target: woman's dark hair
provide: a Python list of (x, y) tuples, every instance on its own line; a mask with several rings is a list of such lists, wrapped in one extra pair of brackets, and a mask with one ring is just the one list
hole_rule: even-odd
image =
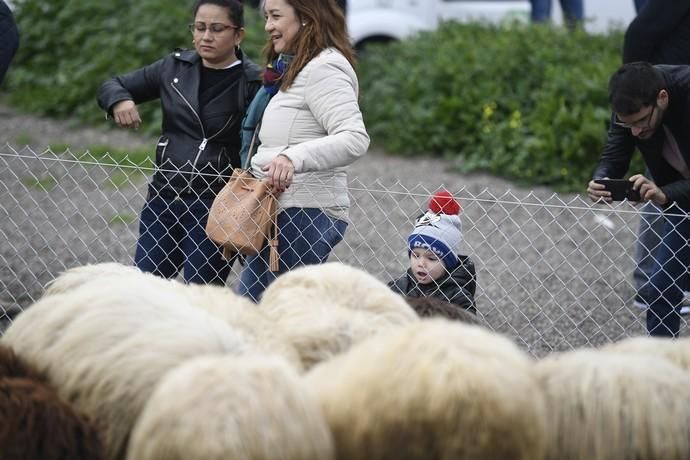
[[(285, 90), (289, 88), (300, 71), (314, 58), (325, 49), (331, 47), (338, 49), (354, 68), (356, 64), (356, 59), (348, 36), (344, 11), (334, 0), (285, 0), (295, 11), (299, 20), (304, 24), (301, 28), (292, 45), (294, 57), (282, 79), (281, 89)], [(272, 62), (278, 55), (273, 48), (272, 42), (269, 41), (263, 50), (268, 62)]]
[(193, 16), (195, 17), (200, 7), (207, 4), (215, 5), (227, 9), (228, 13), (228, 17), (233, 24), (238, 27), (244, 27), (244, 13), (242, 0), (196, 0), (193, 9)]
[(611, 76), (608, 87), (609, 95), (609, 102), (613, 111), (621, 115), (631, 115), (637, 113), (644, 107), (650, 106), (655, 104), (660, 91), (664, 88), (665, 84), (663, 76), (654, 66), (647, 62), (634, 62), (623, 65)]

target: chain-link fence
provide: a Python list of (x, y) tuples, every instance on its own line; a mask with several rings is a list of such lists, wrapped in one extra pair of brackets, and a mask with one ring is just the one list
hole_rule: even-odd
[[(443, 185), (462, 201), (463, 251), (475, 261), (477, 276), (476, 304), (479, 316), (489, 327), (514, 337), (526, 349), (538, 356), (548, 352), (598, 344), (645, 333), (645, 314), (633, 305), (635, 294), (632, 279), (640, 209), (625, 201), (611, 205), (594, 205), (582, 195), (560, 195), (544, 190), (516, 192), (504, 187), (482, 188), (480, 184), (435, 183), (433, 178), (409, 177), (387, 183), (377, 178), (380, 173), (365, 163), (349, 172), (350, 224), (344, 238), (329, 258), (359, 267), (385, 282), (403, 274), (409, 265), (406, 239), (414, 225), (414, 221), (426, 208), (430, 195)], [(36, 152), (27, 147), (20, 149), (7, 145), (0, 152), (0, 235), (3, 241), (0, 253), (0, 323), (5, 324), (39, 297), (44, 285), (65, 269), (79, 265), (115, 261), (131, 265), (137, 241), (140, 212), (146, 197), (148, 180), (154, 169), (107, 155)], [(234, 288), (242, 267), (235, 263), (226, 284)], [(397, 160), (390, 160), (393, 169)]]

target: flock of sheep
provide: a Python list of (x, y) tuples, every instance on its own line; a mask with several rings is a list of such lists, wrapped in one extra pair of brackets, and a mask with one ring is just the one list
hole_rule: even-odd
[(406, 301), (368, 273), (336, 262), (300, 268), (281, 276), (266, 291), (258, 306), (221, 287), (189, 285), (156, 277), (119, 264), (99, 264), (70, 269), (54, 280), (36, 303), (19, 315), (0, 340), (0, 459), (263, 460), (607, 459), (690, 459), (690, 341), (645, 338), (629, 339), (597, 349), (582, 349), (535, 360), (506, 338), (479, 325), (440, 317), (422, 319)]

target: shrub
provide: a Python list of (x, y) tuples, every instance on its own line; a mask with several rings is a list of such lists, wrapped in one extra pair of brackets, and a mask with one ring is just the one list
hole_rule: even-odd
[[(192, 0), (173, 2), (162, 0), (128, 0), (113, 2), (97, 0), (24, 0), (17, 5), (16, 18), (21, 35), (21, 44), (8, 78), (9, 102), (25, 110), (56, 117), (75, 116), (83, 120), (103, 125), (103, 113), (96, 103), (96, 92), (99, 85), (109, 77), (127, 72), (156, 61), (178, 47), (191, 48), (191, 36), (186, 26), (191, 20)], [(259, 14), (254, 10), (246, 8), (247, 37), (242, 48), (253, 58), (258, 58), (265, 36)], [(157, 101), (141, 106), (141, 114), (148, 134), (160, 130), (160, 117)]]
[(501, 26), (447, 23), (432, 33), (424, 33), (413, 39), (383, 48), (369, 49), (361, 64), (362, 105), (366, 123), (373, 140), (388, 151), (409, 154), (427, 153), (452, 158), (458, 169), (464, 172), (482, 170), (526, 183), (551, 185), (561, 190), (572, 189), (582, 190), (590, 177), (604, 143), (610, 115), (607, 98), (607, 82), (610, 75), (620, 65), (621, 31), (607, 35), (590, 35), (580, 30), (572, 32), (551, 27), (510, 24)]

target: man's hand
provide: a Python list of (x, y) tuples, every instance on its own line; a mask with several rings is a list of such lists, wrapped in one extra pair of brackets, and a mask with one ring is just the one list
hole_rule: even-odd
[(665, 205), (668, 200), (664, 192), (651, 180), (640, 174), (636, 174), (629, 179), (633, 182), (633, 189), (639, 190), (641, 199), (643, 201), (651, 201), (659, 205)]
[(280, 193), (286, 190), (291, 185), (294, 175), (294, 166), (291, 160), (287, 156), (280, 154), (273, 159), (270, 163), (262, 168), (267, 177), (265, 179), (274, 192)]
[[(593, 179), (588, 183), (587, 192), (588, 196), (592, 201), (599, 202), (597, 201), (611, 202), (612, 200), (610, 191), (606, 190), (605, 185), (597, 183)], [(608, 177), (604, 178), (608, 180)]]
[(115, 104), (112, 111), (115, 122), (119, 127), (126, 128), (132, 128), (137, 129), (141, 123), (141, 119), (136, 104), (131, 100), (124, 100)]

